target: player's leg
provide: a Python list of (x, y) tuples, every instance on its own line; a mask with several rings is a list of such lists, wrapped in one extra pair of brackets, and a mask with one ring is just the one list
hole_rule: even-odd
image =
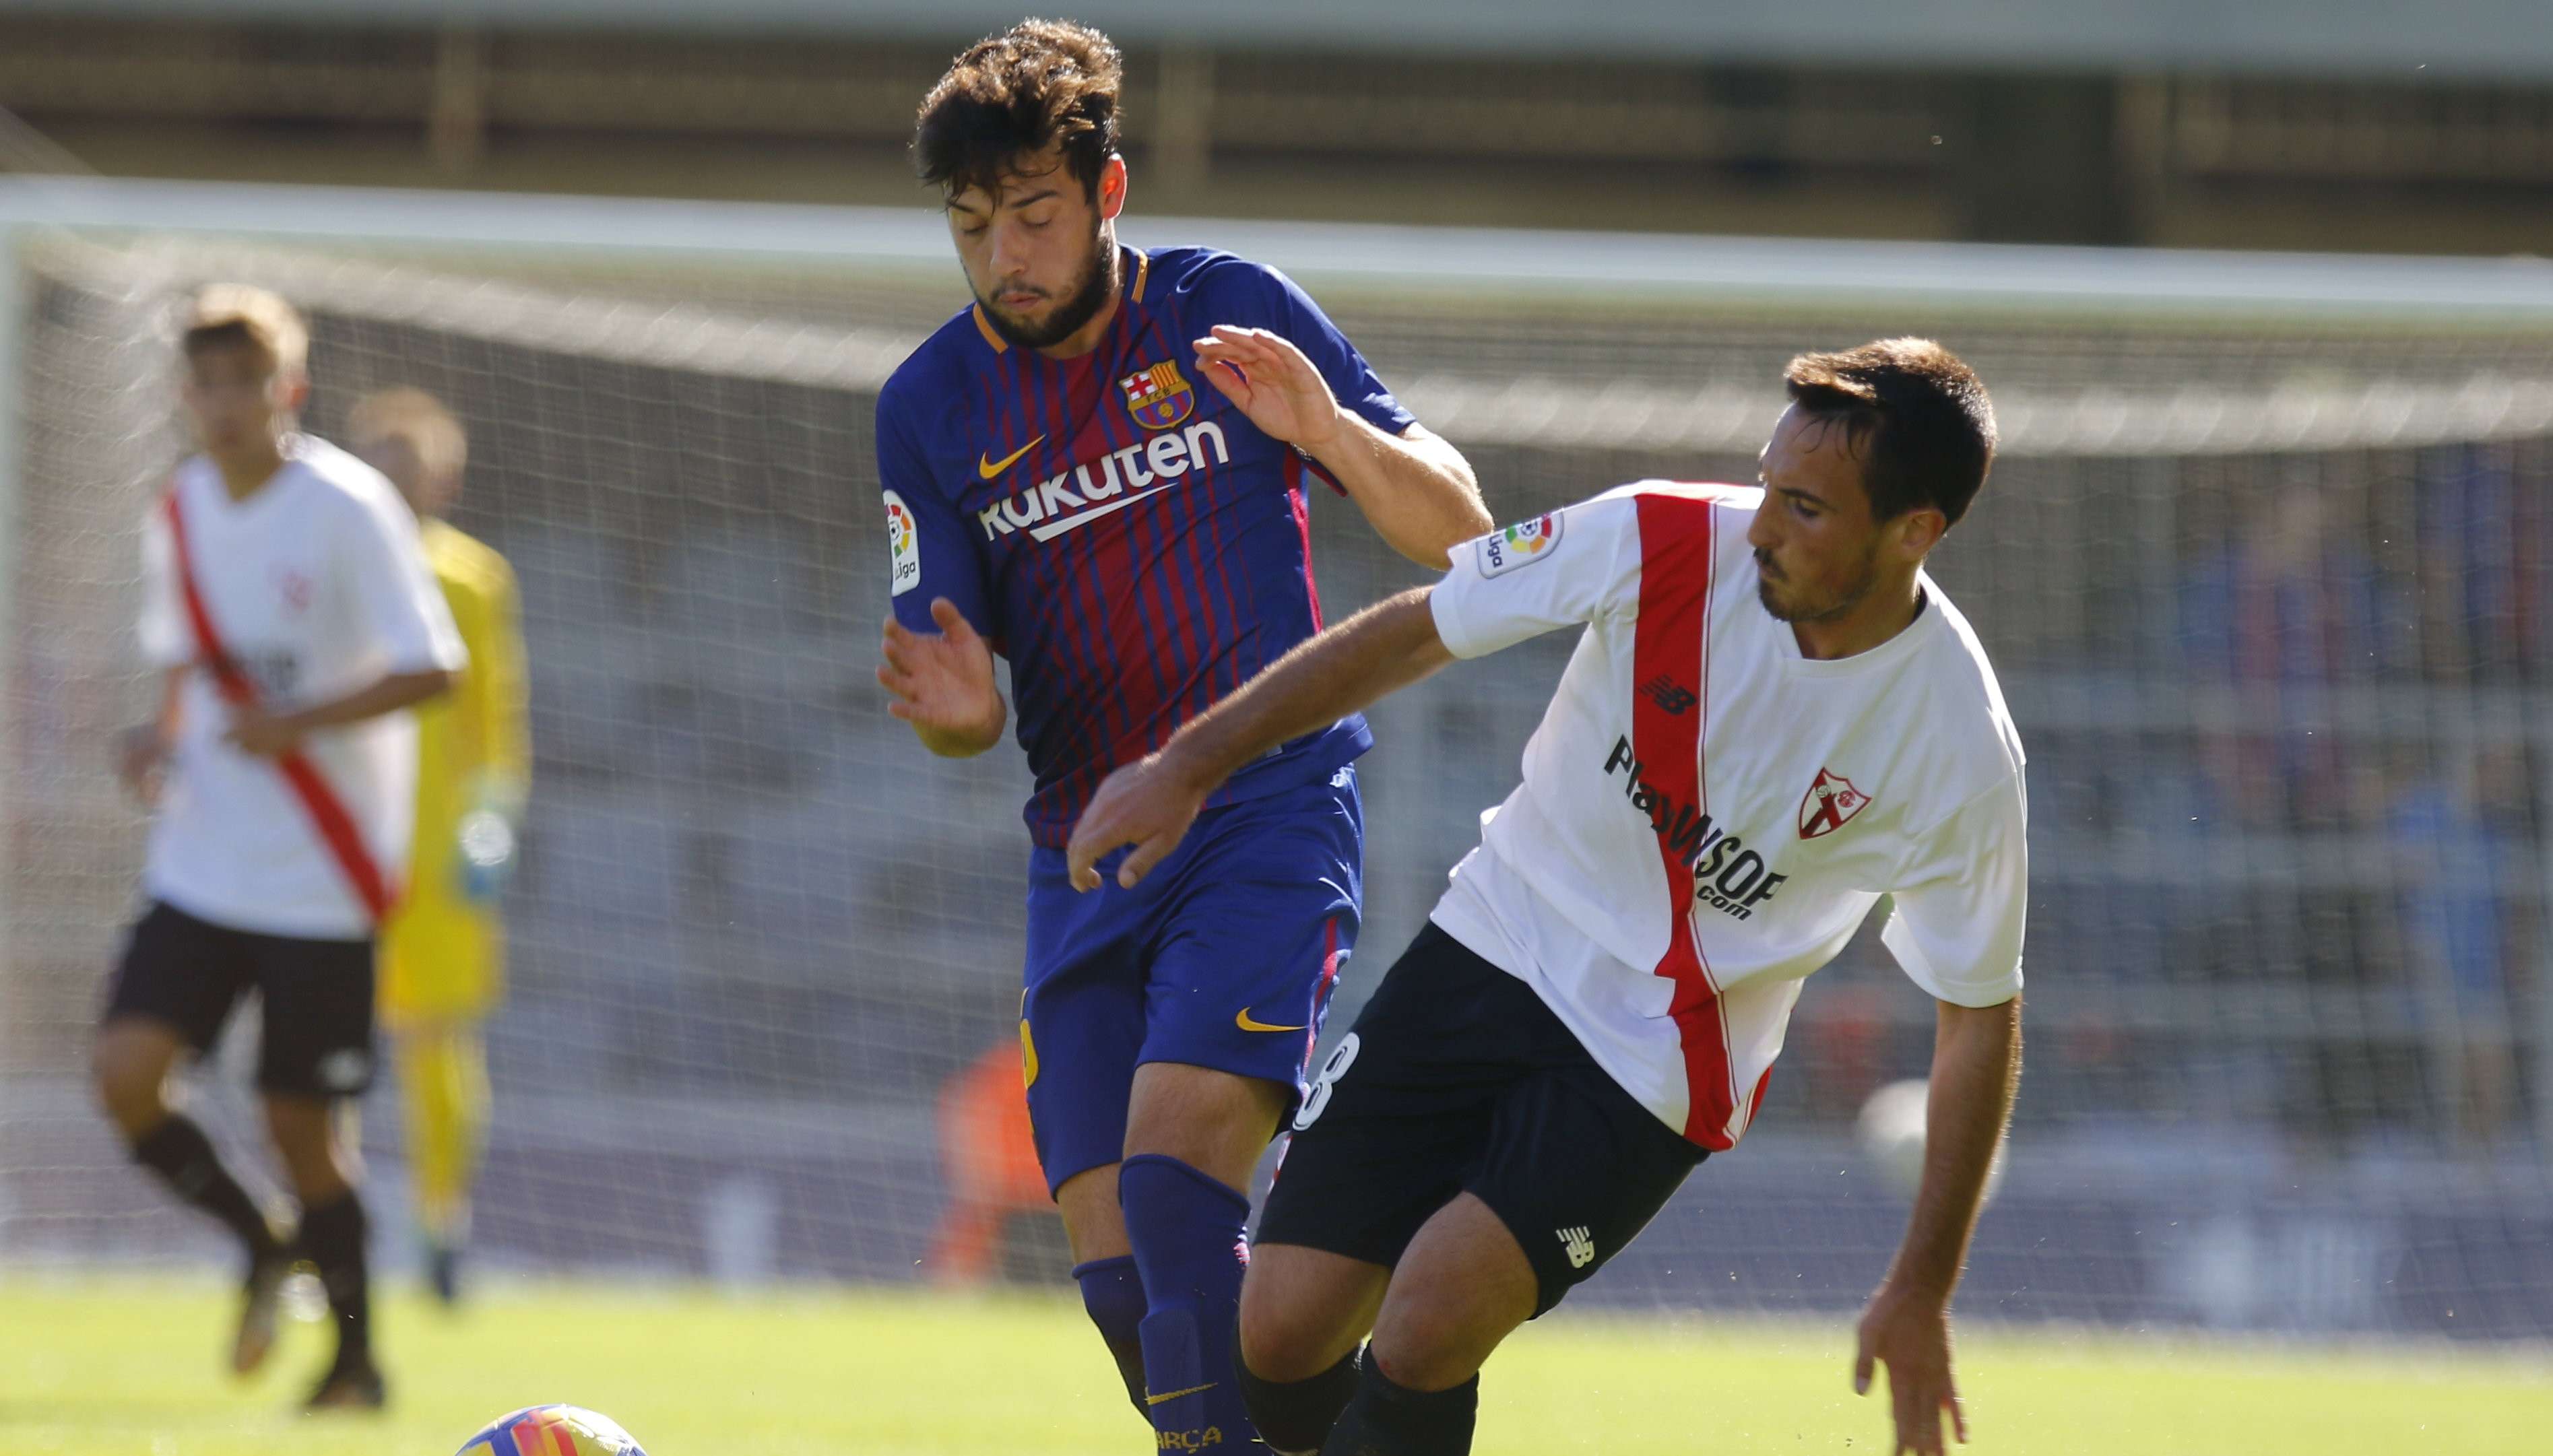
[(169, 1099), (169, 1078), (179, 1060), (210, 1049), (248, 977), (243, 937), (156, 904), (131, 931), (92, 1050), (92, 1075), (102, 1105), (126, 1141), (132, 1156), (181, 1199), (218, 1220), (240, 1240), (245, 1258), (242, 1311), (231, 1355), (234, 1370), (245, 1375), (260, 1367), (274, 1343), (276, 1297), (289, 1266), (288, 1238), (226, 1167), (204, 1131)]
[(1104, 1341), (1136, 1411), (1146, 1411), (1140, 1330), (1148, 1303), (1118, 1209), (1118, 1176), (1135, 1068), (1144, 1033), (1144, 994), (1126, 897), (1112, 887), (1083, 897), (1070, 889), (1060, 850), (1040, 849), (1032, 855), (1021, 1030), (1024, 1083), (1037, 1155), (1063, 1221), (1086, 1313)]
[(379, 1007), (400, 1092), (403, 1141), (414, 1212), (432, 1288), (447, 1304), (457, 1297), (457, 1264), (469, 1233), (470, 1195), (484, 1142), (490, 1101), (481, 1027), (501, 975), (502, 933), (494, 913), (458, 900), (432, 883), (420, 883), (386, 924), (378, 944)]
[(1353, 771), (1342, 768), (1334, 779), (1224, 807), (1192, 829), (1188, 844), (1152, 872), (1162, 898), (1148, 941), (1146, 1037), (1135, 1084), (1119, 1191), (1128, 1236), (1149, 1299), (1143, 1339), (1150, 1410), (1164, 1445), (1247, 1440), (1251, 1427), (1230, 1355), (1242, 1280), (1250, 1173), (1295, 1096), (1340, 965), (1349, 958), (1357, 932), (1362, 827)]
[(1511, 979), (1430, 925), (1388, 973), (1351, 1030), (1322, 1062), (1264, 1210), (1241, 1302), (1236, 1373), (1260, 1437), (1279, 1453), (1318, 1452), (1361, 1383), (1356, 1348), (1373, 1327), (1391, 1274), (1417, 1233), (1451, 1200), (1488, 1150), (1494, 1109), (1502, 1090), (1527, 1069), (1506, 1054), (1498, 1024), (1481, 1013), (1482, 985)]
[(335, 1357), (308, 1401), (314, 1407), (379, 1407), (386, 1390), (371, 1350), (367, 1212), (360, 1191), (360, 1161), (351, 1100), (369, 1087), (374, 1071), (374, 948), (370, 941), (326, 941), (258, 937), (257, 971), (265, 1002), (259, 1077), (270, 1135), (303, 1207), (298, 1249), (316, 1267), (339, 1335)]
[[(1143, 1147), (1151, 1156), (1136, 1165), (1138, 1188), (1178, 1165), (1212, 1170), (1213, 1187), (1186, 1177), (1188, 1201), (1210, 1206), (1218, 1218), (1228, 1198), (1213, 1189), (1244, 1185), (1290, 1090), (1167, 1063), (1137, 1066), (1127, 1098), (1127, 1129), (1120, 1146)], [(1124, 1163), (1114, 1161), (1070, 1176), (1054, 1192), (1075, 1262), (1072, 1272), (1088, 1313), (1111, 1351), (1135, 1407), (1151, 1421), (1143, 1327), (1152, 1310), (1119, 1196)], [(1177, 1182), (1165, 1195), (1138, 1191), (1138, 1206), (1155, 1215), (1177, 1216), (1181, 1200)], [(1147, 1242), (1156, 1249), (1183, 1247), (1175, 1227), (1152, 1230)], [(1241, 1104), (1238, 1111), (1196, 1115), (1199, 1104), (1229, 1100)]]
[(1460, 1456), (1470, 1450), (1477, 1416), (1480, 1367), (1504, 1336), (1536, 1312), (1536, 1274), (1504, 1222), (1468, 1191), (1441, 1208), (1417, 1234), (1393, 1271), (1374, 1320), (1372, 1337), (1353, 1389), (1321, 1449), (1367, 1456)]
[(1613, 1084), (1527, 987), (1513, 981), (1499, 1020), (1545, 1042), (1545, 1067), (1502, 1092), (1493, 1119), (1489, 1153), (1460, 1195), (1427, 1222), (1395, 1268), (1378, 1316), (1359, 1388), (1333, 1431), (1331, 1449), (1385, 1456), (1456, 1456), (1471, 1449), (1481, 1365), (1515, 1326), (1548, 1310), (1633, 1239), (1705, 1156)]
[(399, 1086), (412, 1194), (435, 1292), (447, 1304), (457, 1298), (457, 1261), (468, 1240), (471, 1190), (484, 1141), (489, 1095), (481, 1023), (474, 1019), (438, 1017), (401, 1026), (388, 1038)]
[(1252, 1422), (1264, 1443), (1280, 1456), (1310, 1456), (1318, 1451), (1358, 1387), (1358, 1349), (1379, 1311), (1390, 1271), (1383, 1265), (1301, 1245), (1260, 1242), (1254, 1246), (1235, 1330), (1233, 1369)]
[(1147, 1062), (1136, 1071), (1118, 1191), (1128, 1243), (1148, 1297), (1140, 1331), (1149, 1411), (1158, 1432), (1206, 1442), (1210, 1431), (1233, 1443), (1246, 1441), (1247, 1417), (1231, 1367), (1231, 1337), (1244, 1269), (1251, 1174), (1294, 1097), (1294, 1085), (1185, 1064)]
[(1127, 1240), (1118, 1203), (1119, 1163), (1111, 1162), (1077, 1172), (1054, 1190), (1074, 1264), (1070, 1271), (1084, 1304), (1085, 1313), (1102, 1338), (1135, 1409), (1149, 1421), (1140, 1329), (1149, 1307), (1141, 1277)]

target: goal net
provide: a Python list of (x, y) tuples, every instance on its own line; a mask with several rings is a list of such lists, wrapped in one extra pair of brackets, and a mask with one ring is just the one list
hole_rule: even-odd
[[(1498, 235), (1150, 221), (1137, 242), (1217, 241), (1297, 272), (1424, 422), (1466, 447), (1501, 519), (1650, 476), (1749, 481), (1793, 352), (1931, 333), (1974, 363), (1995, 393), (2007, 443), (1986, 491), (1932, 567), (1985, 636), (2032, 758), (2030, 1057), (2007, 1165), (1960, 1301), (1967, 1317), (2487, 1337), (2553, 1336), (2553, 930), (2547, 920), (2553, 751), (2553, 284), (2498, 266)], [(877, 387), (965, 294), (934, 218), (824, 211), (77, 183), (0, 186), (14, 445), (1, 602), (8, 689), (0, 794), (0, 1261), (202, 1261), (220, 1246), (129, 1168), (84, 1088), (83, 1046), (133, 898), (143, 821), (112, 782), (107, 744), (149, 699), (133, 638), (138, 522), (185, 439), (172, 407), (174, 301), (216, 278), (275, 286), (313, 321), (311, 430), (330, 435), (362, 392), (413, 385), (450, 403), (473, 437), (459, 525), (502, 551), (522, 582), (536, 747), (521, 873), (507, 894), (511, 994), (488, 1027), (496, 1105), (473, 1244), (485, 1267), (768, 1280), (1059, 1279), (1065, 1258), (1004, 1139), (1015, 1088), (1026, 772), (1013, 748), (954, 763), (922, 752), (869, 677), (888, 595), (870, 430)], [(1926, 1069), (1933, 1011), (1866, 934), (1808, 985), (1760, 1121), (1580, 1297), (1591, 1304), (1818, 1312), (1853, 1308), (1881, 1272), (1908, 1210), (1877, 1093)], [(1515, 766), (1570, 644), (1559, 635), (1452, 669), (1373, 713), (1366, 924), (1332, 1036), (1408, 940)], [(1333, 618), (1424, 575), (1387, 550), (1344, 501), (1311, 504), (1318, 588)], [(386, 1265), (406, 1258), (394, 1087), (365, 1107)], [(190, 1088), (225, 1142), (254, 1159), (239, 1029)]]

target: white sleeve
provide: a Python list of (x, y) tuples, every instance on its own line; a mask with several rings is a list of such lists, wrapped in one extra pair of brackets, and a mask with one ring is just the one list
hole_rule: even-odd
[(197, 645), (181, 605), (175, 574), (173, 538), (167, 524), (165, 506), (156, 506), (145, 518), (141, 536), (142, 558), (141, 597), (138, 629), (143, 656), (151, 666), (164, 669), (185, 665), (197, 657)]
[(351, 572), (354, 594), (371, 636), (388, 658), (387, 673), (403, 674), (437, 669), (456, 670), (467, 664), (467, 653), (440, 587), (433, 577), (413, 518), (385, 488), (377, 499), (355, 498), (341, 541), (342, 567)]
[(1895, 893), (1895, 909), (1883, 933), (1883, 942), (1912, 980), (1937, 999), (1968, 1007), (1993, 1006), (2020, 994), (2027, 910), (2028, 861), (2025, 787), (2016, 773), (1969, 800), (1915, 845)]
[(1452, 548), (1448, 573), (1431, 593), (1430, 605), (1439, 637), (1458, 658), (1478, 657), (1572, 623), (1583, 623), (1635, 603), (1640, 555), (1636, 499), (1618, 491), (1499, 530)]

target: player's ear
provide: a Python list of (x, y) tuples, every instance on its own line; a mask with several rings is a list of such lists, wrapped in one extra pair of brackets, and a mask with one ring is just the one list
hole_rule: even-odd
[(1938, 507), (1922, 506), (1907, 511), (1888, 524), (1897, 553), (1910, 562), (1920, 562), (1946, 532), (1948, 523), (1945, 515)]
[(283, 410), (298, 414), (306, 404), (310, 392), (310, 384), (306, 374), (296, 369), (288, 369), (279, 373), (274, 384), (277, 402)]
[(1100, 217), (1103, 221), (1112, 221), (1118, 217), (1126, 204), (1128, 193), (1128, 171), (1123, 156), (1113, 153), (1104, 161), (1097, 184), (1096, 200)]

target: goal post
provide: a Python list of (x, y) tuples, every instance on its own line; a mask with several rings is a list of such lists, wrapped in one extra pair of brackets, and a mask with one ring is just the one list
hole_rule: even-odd
[[(1979, 367), (2005, 430), (1994, 478), (1932, 567), (1992, 654), (2033, 763), (2032, 1055), (2005, 1183), (1983, 1225), (1965, 1306), (1978, 1315), (2381, 1334), (2552, 1334), (2553, 845), (2553, 267), (2536, 262), (1688, 238), (1130, 217), (1130, 242), (1214, 244), (1286, 270), (1332, 313), (1421, 421), (1466, 448), (1501, 519), (1648, 476), (1750, 480), (1793, 352), (1932, 333)], [(867, 676), (887, 600), (870, 426), (878, 387), (965, 295), (941, 219), (928, 211), (75, 179), (0, 180), (0, 1262), (201, 1256), (209, 1242), (127, 1170), (84, 1095), (79, 1051), (138, 868), (140, 816), (115, 793), (103, 745), (142, 707), (131, 625), (136, 533), (152, 488), (183, 447), (172, 397), (175, 301), (217, 277), (273, 286), (313, 320), (313, 431), (333, 433), (360, 392), (410, 384), (446, 399), (474, 436), (459, 524), (508, 555), (522, 580), (536, 733), (522, 876), (507, 898), (513, 992), (489, 1031), (498, 1101), (479, 1233), (495, 1266), (664, 1270), (732, 1281), (909, 1279), (942, 1237), (953, 1188), (1000, 1183), (948, 1132), (991, 1105), (1016, 1019), (1027, 772), (1010, 745), (963, 764), (922, 753)], [(1807, 987), (1758, 1129), (1705, 1169), (1588, 1300), (1711, 1309), (1842, 1310), (1868, 1289), (1905, 1215), (1887, 1166), (1853, 1141), (1871, 1096), (1924, 1069), (1932, 1011), (1866, 935)], [(1564, 634), (1450, 670), (1375, 710), (1365, 919), (1335, 1030), (1406, 943), (1515, 765), (1570, 645)], [(1419, 579), (1339, 500), (1310, 504), (1317, 584), (1333, 617)], [(1011, 1263), (1047, 1278), (1060, 1267), (1031, 1227)], [(395, 1117), (366, 1124), (379, 1168), (399, 1168)], [(197, 1086), (223, 1137), (226, 1085)]]

